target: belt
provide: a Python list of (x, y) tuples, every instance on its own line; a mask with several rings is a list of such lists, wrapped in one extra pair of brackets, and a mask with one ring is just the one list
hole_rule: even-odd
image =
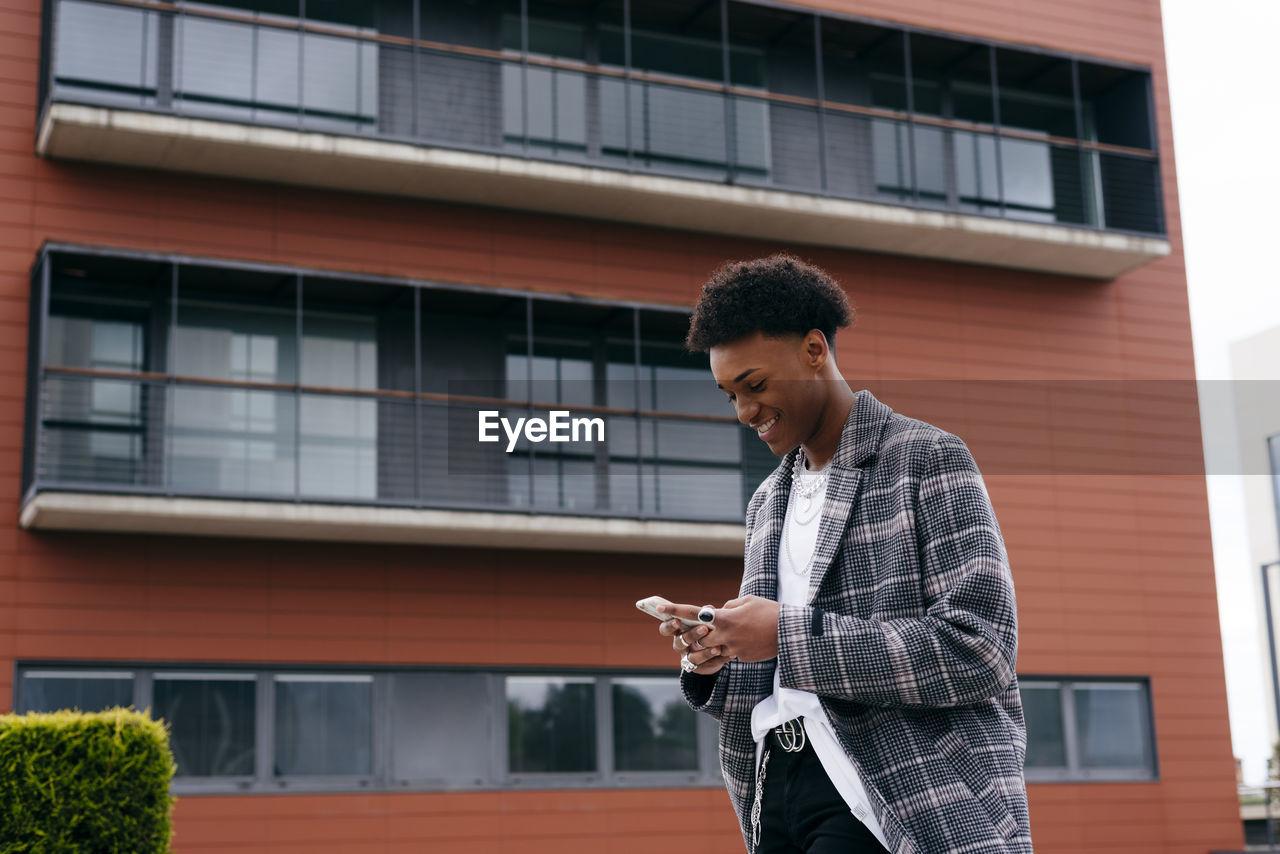
[(798, 753), (804, 750), (808, 742), (801, 718), (794, 718), (774, 728), (767, 736), (768, 743), (787, 753)]

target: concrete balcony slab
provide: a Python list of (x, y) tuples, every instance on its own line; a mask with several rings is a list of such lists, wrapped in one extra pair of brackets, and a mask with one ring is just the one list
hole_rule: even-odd
[(19, 525), (31, 531), (84, 531), (450, 546), (738, 557), (743, 555), (745, 526), (736, 524), (409, 508), (45, 491), (34, 494), (21, 507)]
[(386, 194), (574, 216), (783, 242), (863, 250), (1108, 280), (1170, 252), (1170, 243), (1163, 238), (938, 211), (806, 194), (356, 137), (57, 102), (44, 112), (37, 140), (37, 154), (51, 158), (89, 161), (366, 193)]

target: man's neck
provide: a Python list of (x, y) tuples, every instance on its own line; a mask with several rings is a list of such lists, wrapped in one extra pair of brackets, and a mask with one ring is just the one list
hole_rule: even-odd
[(830, 462), (838, 448), (844, 429), (855, 402), (856, 395), (842, 378), (832, 382), (833, 387), (831, 395), (824, 407), (819, 428), (809, 440), (801, 445), (810, 470), (817, 470), (823, 468)]

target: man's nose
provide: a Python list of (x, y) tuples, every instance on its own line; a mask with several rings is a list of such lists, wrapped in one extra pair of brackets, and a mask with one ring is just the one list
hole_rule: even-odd
[(760, 408), (758, 402), (751, 400), (745, 399), (740, 394), (735, 400), (735, 405), (737, 417), (740, 423), (749, 426), (757, 419)]

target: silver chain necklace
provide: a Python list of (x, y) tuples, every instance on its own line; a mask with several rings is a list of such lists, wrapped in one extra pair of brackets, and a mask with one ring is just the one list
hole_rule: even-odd
[[(829, 472), (829, 467), (813, 478), (804, 478), (801, 473), (805, 471), (804, 456), (802, 451), (796, 454), (792, 484), (792, 496), (798, 500), (797, 506), (801, 514), (808, 514), (814, 504), (813, 500), (816, 495), (825, 485)], [(801, 524), (807, 524), (816, 514), (803, 520), (797, 519)]]
[[(806, 518), (796, 511), (808, 511), (818, 503), (813, 500), (825, 484), (828, 476), (828, 471), (824, 470), (819, 476), (808, 479), (808, 484), (803, 481), (800, 473), (803, 468), (803, 452), (797, 454), (795, 468), (793, 473), (791, 517), (797, 525), (808, 525), (821, 514), (816, 509)], [(812, 560), (812, 556), (802, 564), (797, 558), (787, 525), (784, 529), (783, 535), (787, 555), (791, 561), (794, 572), (798, 575), (807, 574)]]

